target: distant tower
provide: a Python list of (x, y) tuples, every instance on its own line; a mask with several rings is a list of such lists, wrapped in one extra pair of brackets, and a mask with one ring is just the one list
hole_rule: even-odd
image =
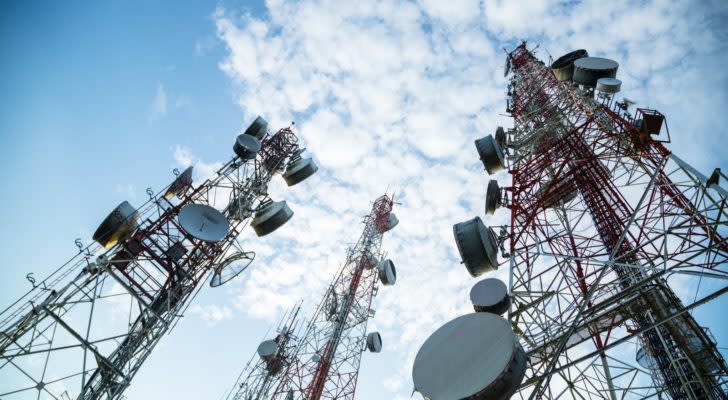
[(295, 333), (298, 327), (298, 314), (301, 308), (300, 303), (282, 317), (276, 329), (275, 337), (261, 342), (257, 349), (257, 353), (247, 364), (237, 379), (235, 384), (225, 399), (230, 400), (262, 400), (271, 398), (271, 391), (280, 383), (281, 372), (289, 365), (291, 357), (296, 351), (297, 340)]
[(253, 260), (255, 253), (243, 250), (236, 238), (248, 222), (259, 236), (266, 235), (284, 224), (293, 214), (284, 201), (272, 202), (267, 193), (268, 182), (280, 172), (290, 187), (315, 173), (317, 168), (311, 159), (303, 159), (296, 135), (288, 127), (269, 134), (266, 121), (259, 116), (248, 129), (236, 139), (233, 150), (237, 155), (228, 161), (210, 178), (198, 185), (193, 185), (191, 167), (179, 174), (172, 184), (158, 193), (148, 189), (149, 200), (138, 209), (123, 201), (101, 224), (93, 236), (96, 243), (83, 247), (78, 240), (79, 253), (40, 283), (28, 276), (34, 288), (0, 313), (0, 396), (3, 400), (20, 399), (119, 399), (137, 372), (164, 334), (173, 328), (202, 286), (201, 282), (210, 277), (210, 286), (219, 286), (243, 271)]
[[(570, 52), (547, 67), (523, 43), (507, 55), (506, 74), (511, 73), (507, 110), (514, 118), (514, 128), (476, 140), (476, 147), (488, 174), (507, 168), (512, 178), (511, 186), (502, 188), (494, 179), (487, 186), (485, 213), (492, 216), (502, 206), (511, 212), (509, 226), (487, 228), (479, 217), (454, 225), (455, 240), (469, 274), (476, 276), (498, 269), (500, 252), (510, 273), (507, 287), (490, 279), (474, 285), (471, 297), (476, 312), (446, 323), (425, 342), (413, 366), (415, 388), (429, 398), (507, 399), (511, 396), (522, 399), (728, 399), (728, 369), (711, 334), (692, 317), (691, 310), (728, 292), (725, 282), (728, 272), (727, 192), (719, 186), (720, 169), (707, 178), (669, 151), (663, 144), (671, 139), (664, 115), (654, 110), (638, 108), (633, 116), (630, 112), (631, 100), (614, 101), (622, 83), (616, 78), (617, 62), (589, 56), (585, 50)], [(677, 282), (694, 292), (701, 285), (709, 290), (708, 296), (680, 300), (669, 284)], [(469, 337), (457, 344), (446, 340), (454, 335)], [(464, 383), (456, 390), (447, 381)]]
[(377, 293), (379, 280), (385, 285), (393, 285), (396, 280), (394, 264), (389, 259), (385, 259), (381, 247), (383, 234), (397, 225), (398, 221), (392, 211), (393, 199), (384, 194), (374, 202), (371, 212), (364, 219), (364, 231), (356, 244), (348, 250), (346, 262), (337, 274), (318, 306), (312, 319), (299, 339), (296, 352), (271, 398), (285, 400), (353, 399), (356, 387), (361, 354), (366, 349), (375, 353), (381, 350), (382, 342), (380, 334), (376, 332), (367, 333), (367, 322), (374, 314), (372, 299)]

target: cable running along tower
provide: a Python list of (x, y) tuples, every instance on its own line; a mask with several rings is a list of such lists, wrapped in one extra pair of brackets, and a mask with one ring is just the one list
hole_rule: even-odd
[(173, 183), (157, 194), (148, 188), (149, 201), (137, 209), (124, 201), (102, 222), (92, 238), (97, 242), (84, 247), (78, 239), (79, 253), (41, 282), (29, 278), (34, 287), (0, 314), (0, 399), (119, 399), (163, 335), (173, 328), (202, 286), (201, 282), (209, 277), (211, 286), (219, 286), (243, 271), (253, 260), (255, 253), (243, 249), (236, 239), (248, 222), (259, 237), (272, 232), (289, 220), (293, 214), (284, 201), (273, 202), (267, 194), (268, 183), (280, 172), (289, 186), (299, 183), (316, 172), (317, 168), (312, 159), (302, 159), (298, 139), (289, 127), (271, 134), (264, 119), (259, 116), (246, 131), (237, 137), (233, 149), (236, 155), (200, 185), (193, 185), (192, 166), (177, 176)]
[(375, 201), (370, 214), (364, 217), (364, 229), (357, 243), (348, 250), (346, 261), (325, 293), (312, 318), (298, 339), (295, 352), (270, 398), (284, 400), (354, 399), (361, 354), (366, 349), (372, 352), (381, 352), (382, 340), (378, 332), (367, 333), (367, 322), (375, 313), (371, 302), (378, 292), (378, 281), (385, 285), (393, 285), (396, 280), (395, 267), (391, 260), (387, 259), (381, 248), (383, 234), (396, 226), (398, 221), (392, 211), (393, 199), (384, 194)]
[[(709, 330), (692, 318), (693, 309), (726, 293), (728, 244), (726, 240), (726, 192), (719, 184), (725, 177), (718, 168), (707, 178), (664, 147), (671, 140), (665, 116), (656, 110), (633, 107), (633, 101), (614, 99), (622, 83), (616, 78), (617, 62), (589, 56), (584, 49), (569, 53), (547, 66), (522, 44), (506, 56), (506, 75), (510, 74), (507, 112), (513, 117), (514, 129), (502, 130), (475, 141), (482, 164), (490, 175), (507, 168), (513, 182), (505, 188), (492, 179), (487, 186), (485, 213), (510, 212), (509, 226), (487, 228), (479, 217), (454, 225), (455, 240), (464, 263), (471, 275), (478, 276), (504, 266), (510, 271), (507, 286), (490, 277), (475, 285), (470, 295), (476, 312), (446, 323), (425, 342), (415, 362), (413, 374), (416, 389), (433, 399), (487, 398), (552, 399), (728, 399), (728, 369)], [(471, 368), (453, 370), (451, 378), (466, 382), (457, 393), (424, 379), (439, 371), (430, 355), (436, 343), (446, 350), (452, 346), (442, 339), (447, 331), (478, 332), (479, 338), (462, 344), (482, 355), (491, 352)], [(471, 359), (445, 350), (439, 363), (461, 365)], [(677, 284), (690, 291), (679, 296), (670, 286)], [(488, 341), (504, 344), (507, 351), (490, 348)]]

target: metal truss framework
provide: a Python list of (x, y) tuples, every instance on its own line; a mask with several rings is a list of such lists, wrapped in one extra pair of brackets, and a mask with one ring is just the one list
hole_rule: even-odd
[[(514, 398), (529, 399), (727, 399), (728, 369), (711, 335), (690, 314), (691, 309), (726, 293), (728, 245), (726, 241), (726, 192), (667, 150), (658, 137), (644, 132), (640, 120), (657, 112), (638, 109), (635, 118), (611, 104), (611, 99), (594, 97), (593, 91), (556, 80), (553, 74), (523, 43), (507, 55), (512, 71), (508, 91), (508, 111), (514, 119), (514, 128), (507, 133), (507, 157), (513, 185), (505, 190), (503, 201), (511, 212), (508, 248), (512, 302), (508, 317), (527, 351), (529, 363), (524, 381)], [(670, 287), (676, 283), (694, 292), (700, 285), (714, 291), (685, 305)], [(635, 361), (635, 350), (642, 349), (652, 368), (646, 368)]]
[(372, 301), (378, 290), (378, 262), (384, 255), (381, 249), (383, 233), (390, 228), (390, 213), (394, 203), (390, 197), (383, 195), (374, 202), (371, 212), (364, 219), (364, 230), (357, 243), (348, 252), (346, 261), (325, 293), (305, 331), (300, 337), (295, 354), (270, 398), (285, 400), (354, 399), (361, 356), (366, 347), (366, 332), (368, 319), (374, 316)]
[(296, 351), (298, 339), (295, 333), (298, 327), (298, 315), (301, 306), (300, 302), (296, 307), (283, 316), (277, 328), (274, 340), (278, 347), (277, 353), (269, 359), (265, 359), (256, 354), (250, 359), (237, 379), (235, 384), (225, 398), (227, 400), (260, 400), (269, 399), (271, 391), (279, 384), (282, 370), (287, 367), (292, 356)]
[[(1, 313), (0, 320), (0, 396), (3, 400), (20, 399), (119, 399), (162, 336), (173, 328), (200, 289), (208, 273), (224, 260), (245, 253), (236, 239), (260, 204), (268, 199), (267, 186), (273, 176), (285, 167), (292, 154), (299, 150), (297, 137), (288, 127), (262, 139), (260, 150), (252, 160), (245, 160), (235, 157), (223, 165), (212, 178), (171, 198), (163, 196), (166, 189), (156, 194), (147, 189), (150, 198), (138, 211), (139, 228), (131, 238), (106, 250), (96, 243), (80, 249), (79, 253)], [(205, 204), (221, 209), (231, 225), (229, 232), (220, 242), (206, 242), (192, 236), (181, 228), (177, 220), (178, 212), (188, 204)]]

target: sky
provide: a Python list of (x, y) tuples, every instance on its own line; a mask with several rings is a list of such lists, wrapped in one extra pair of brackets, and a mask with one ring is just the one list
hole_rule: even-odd
[[(400, 225), (384, 238), (384, 247), (398, 267), (398, 285), (381, 289), (370, 328), (382, 332), (384, 352), (363, 355), (358, 394), (359, 399), (406, 399), (412, 391), (410, 368), (418, 347), (441, 323), (470, 311), (468, 292), (474, 281), (460, 264), (451, 234), (452, 224), (482, 214), (486, 181), (472, 141), (511, 123), (505, 112), (504, 52), (525, 39), (540, 46), (537, 54), (544, 59), (578, 48), (618, 61), (623, 96), (666, 114), (672, 138), (670, 149), (704, 173), (725, 165), (728, 94), (728, 3), (721, 1), (435, 1), (304, 1), (272, 0), (264, 2), (229, 1), (213, 2), (2, 2), (0, 13), (0, 177), (3, 182), (0, 235), (0, 307), (10, 303), (31, 288), (24, 275), (45, 276), (76, 252), (75, 238), (88, 242), (99, 221), (122, 199), (138, 205), (146, 200), (145, 188), (161, 189), (173, 179), (172, 169), (195, 165), (197, 181), (230, 156), (234, 138), (260, 113), (277, 129), (294, 121), (297, 134), (321, 167), (316, 176), (289, 190), (280, 180), (270, 190), (278, 198), (287, 200), (296, 216), (280, 230), (262, 239), (248, 233), (244, 243), (259, 254), (250, 270), (222, 288), (205, 288), (175, 330), (162, 341), (125, 393), (128, 399), (167, 398), (183, 399), (220, 398), (278, 317), (302, 297), (307, 308), (314, 306), (361, 230), (360, 217), (369, 211), (370, 202), (387, 190), (395, 192)], [(728, 343), (728, 324), (716, 315), (728, 305), (728, 299), (722, 298), (695, 312), (699, 322), (710, 327), (720, 344)], [(502, 209), (491, 221), (506, 221)], [(507, 184), (506, 172), (495, 177)]]

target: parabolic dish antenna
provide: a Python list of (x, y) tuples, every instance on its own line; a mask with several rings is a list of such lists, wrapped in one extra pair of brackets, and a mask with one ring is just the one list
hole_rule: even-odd
[(390, 259), (385, 259), (380, 262), (378, 266), (379, 277), (381, 282), (386, 286), (390, 286), (396, 284), (396, 271), (395, 267), (393, 263)]
[(573, 81), (588, 87), (594, 87), (596, 84), (599, 78), (615, 78), (619, 65), (616, 61), (609, 59), (597, 57), (585, 57), (574, 61)]
[(501, 192), (498, 184), (496, 180), (490, 180), (487, 187), (485, 201), (485, 210), (487, 215), (493, 215), (496, 210), (501, 204)]
[(475, 140), (475, 146), (481, 160), (488, 174), (493, 174), (505, 168), (505, 162), (503, 150), (498, 142), (494, 139), (493, 135), (489, 135), (482, 138)]
[(229, 223), (222, 213), (210, 206), (201, 204), (189, 204), (181, 209), (178, 215), (178, 221), (183, 230), (193, 237), (206, 242), (216, 242), (224, 238), (229, 233)]
[(265, 205), (256, 212), (255, 216), (250, 225), (259, 237), (264, 236), (276, 230), (288, 221), (293, 216), (293, 212), (284, 200), (279, 202), (272, 202)]
[(127, 240), (137, 229), (137, 220), (138, 214), (135, 208), (126, 201), (123, 201), (104, 219), (93, 234), (93, 239), (105, 248), (109, 248), (120, 242)]
[(574, 61), (575, 61), (581, 58), (588, 57), (588, 52), (582, 48), (568, 53), (560, 57), (552, 63), (550, 67), (555, 76), (558, 81), (567, 81), (572, 79), (574, 68)]
[(236, 139), (233, 149), (236, 155), (237, 155), (243, 160), (248, 160), (253, 159), (261, 148), (260, 141), (256, 137), (244, 134), (240, 134)]
[(167, 191), (165, 192), (164, 197), (169, 199), (175, 196), (180, 196), (191, 186), (193, 182), (192, 178), (193, 166), (190, 166), (183, 171), (183, 172), (179, 174), (169, 187)]
[(497, 242), (494, 236), (491, 232), (483, 223), (480, 217), (474, 217), (473, 219), (453, 225), (453, 232), (456, 244), (462, 260), (471, 276), (476, 277), (488, 272), (496, 270), (498, 266), (497, 253)]
[(289, 187), (297, 184), (315, 174), (318, 169), (317, 165), (312, 158), (299, 158), (289, 163), (286, 170), (283, 175), (284, 180)]
[(367, 335), (367, 348), (370, 352), (377, 353), (381, 352), (382, 346), (382, 342), (381, 335), (377, 332), (372, 332)]
[(399, 221), (395, 214), (392, 212), (390, 212), (388, 217), (388, 221), (386, 229), (381, 233), (387, 232), (391, 230), (398, 225)]
[(596, 89), (601, 92), (611, 94), (617, 93), (620, 91), (622, 82), (618, 79), (614, 78), (599, 78), (596, 85)]
[(415, 389), (428, 399), (448, 400), (471, 399), (475, 400), (498, 399), (508, 399), (518, 388), (525, 373), (526, 365), (526, 356), (510, 326), (508, 321), (494, 314), (482, 313), (472, 313), (451, 320), (434, 332), (420, 348), (415, 359), (412, 373)]
[(276, 354), (278, 350), (278, 343), (273, 340), (266, 340), (259, 344), (257, 351), (259, 355), (262, 359), (267, 360), (272, 359)]
[(486, 278), (475, 284), (471, 289), (470, 294), (470, 298), (473, 304), (475, 312), (484, 312), (501, 315), (507, 311), (509, 306), (509, 299), (505, 283), (498, 279), (494, 278)]
[(267, 126), (268, 124), (266, 120), (260, 116), (257, 116), (253, 123), (244, 131), (244, 135), (245, 134), (256, 138), (261, 141), (266, 134), (267, 132)]
[(231, 280), (240, 274), (251, 264), (255, 257), (255, 252), (237, 252), (228, 257), (219, 264), (215, 266), (213, 275), (210, 281), (210, 287), (217, 287)]

